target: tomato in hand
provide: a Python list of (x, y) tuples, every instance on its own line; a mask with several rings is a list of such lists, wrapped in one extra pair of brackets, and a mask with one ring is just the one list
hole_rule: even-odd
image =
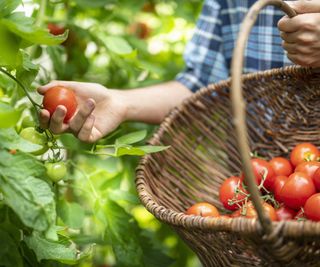
[[(241, 179), (238, 177), (232, 176), (225, 180), (220, 187), (219, 193), (219, 197), (221, 202), (227, 210), (235, 210), (239, 208), (239, 204), (241, 206), (243, 203), (246, 197), (246, 195), (242, 193), (241, 192), (237, 193), (236, 192), (237, 189), (241, 191), (246, 193), (246, 190), (243, 188)], [(233, 200), (238, 203), (238, 205), (236, 204), (230, 205), (228, 201)]]
[(317, 147), (310, 143), (301, 143), (294, 147), (290, 155), (290, 160), (293, 166), (297, 166), (300, 163), (306, 161), (316, 161), (319, 156), (319, 151), (317, 148)]
[(269, 162), (273, 169), (276, 176), (280, 176), (280, 175), (284, 176), (288, 176), (292, 174), (293, 170), (292, 166), (289, 160), (286, 159), (282, 157), (274, 157), (276, 158), (272, 158)]
[(288, 177), (286, 176), (276, 176), (274, 184), (274, 188), (273, 190), (274, 196), (277, 201), (282, 202), (281, 195), (281, 191), (285, 183), (288, 179)]
[(313, 195), (306, 201), (306, 202), (304, 206), (304, 213), (307, 218), (314, 221), (320, 221), (320, 193), (318, 193)]
[(195, 204), (189, 208), (186, 212), (187, 215), (195, 215), (205, 217), (211, 216), (212, 217), (217, 217), (220, 215), (219, 212), (216, 207), (208, 203), (204, 202), (200, 202), (200, 203)]
[(66, 166), (64, 162), (53, 162), (55, 163), (50, 162), (46, 162), (45, 165), (47, 172), (48, 177), (54, 182), (57, 182), (64, 178), (66, 176), (67, 170)]
[(320, 162), (316, 161), (312, 161), (308, 162), (302, 162), (295, 168), (295, 172), (303, 172), (307, 174), (310, 178), (312, 178), (315, 172), (320, 166)]
[(276, 210), (277, 218), (278, 216), (278, 221), (280, 221), (293, 220), (295, 217), (297, 213), (296, 211), (289, 208), (285, 206), (281, 206), (280, 208)]
[(295, 210), (297, 210), (301, 208), (305, 203), (310, 196), (316, 193), (316, 189), (313, 182), (311, 178), (309, 178), (307, 174), (300, 172), (296, 172), (291, 175), (290, 175), (288, 179), (283, 186), (283, 187), (280, 193), (282, 201), (286, 206)]
[(65, 106), (67, 110), (64, 120), (65, 123), (68, 122), (75, 112), (77, 107), (77, 102), (75, 94), (72, 90), (66, 88), (61, 86), (57, 86), (51, 88), (45, 92), (43, 100), (43, 105), (45, 109), (49, 111), (50, 115), (52, 115), (58, 106), (61, 105)]
[(314, 183), (317, 190), (320, 191), (320, 168), (318, 168), (313, 175), (313, 176), (312, 178)]
[(38, 150), (31, 152), (32, 154), (37, 155), (41, 155), (45, 153), (48, 149), (47, 142), (47, 138), (45, 134), (43, 133), (39, 133), (35, 128), (31, 127), (26, 127), (28, 128), (24, 128), (20, 133), (20, 136), (31, 143), (39, 145), (40, 147)]
[[(259, 158), (253, 158), (255, 159), (251, 159), (251, 162), (253, 170), (254, 175), (256, 179), (256, 185), (260, 185), (263, 178), (264, 177), (265, 177), (264, 186), (266, 189), (271, 190), (273, 189), (275, 174), (271, 164), (264, 160)], [(241, 178), (245, 183), (244, 175), (243, 173)]]

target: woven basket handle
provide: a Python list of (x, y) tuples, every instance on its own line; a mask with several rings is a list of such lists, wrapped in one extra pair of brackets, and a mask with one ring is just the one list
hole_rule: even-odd
[(238, 144), (242, 161), (244, 168), (246, 183), (248, 187), (254, 206), (257, 211), (259, 219), (265, 234), (271, 233), (272, 229), (271, 221), (264, 211), (260, 198), (260, 194), (256, 185), (250, 159), (250, 150), (247, 139), (246, 114), (246, 106), (242, 96), (242, 73), (245, 49), (250, 32), (255, 22), (260, 11), (267, 5), (273, 5), (278, 7), (284, 11), (289, 17), (293, 17), (297, 14), (291, 7), (281, 0), (259, 0), (251, 7), (242, 24), (235, 48), (233, 54), (231, 70), (231, 97), (233, 113), (234, 123), (236, 130)]

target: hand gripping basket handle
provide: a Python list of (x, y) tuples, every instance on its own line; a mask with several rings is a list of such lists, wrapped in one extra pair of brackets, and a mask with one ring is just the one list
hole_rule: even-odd
[(265, 234), (271, 233), (272, 229), (271, 221), (264, 211), (260, 198), (260, 194), (256, 184), (250, 160), (250, 150), (247, 138), (247, 130), (245, 117), (246, 107), (242, 95), (242, 73), (244, 58), (245, 47), (251, 30), (256, 20), (259, 13), (265, 6), (272, 5), (276, 6), (283, 10), (289, 17), (293, 17), (297, 14), (291, 7), (281, 0), (258, 0), (250, 9), (243, 22), (236, 44), (233, 54), (231, 70), (231, 98), (234, 122), (236, 130), (237, 139), (241, 157), (244, 168), (246, 182), (255, 208), (258, 214), (259, 219)]

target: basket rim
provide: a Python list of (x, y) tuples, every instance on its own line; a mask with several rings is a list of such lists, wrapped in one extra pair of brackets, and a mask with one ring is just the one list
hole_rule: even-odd
[[(187, 228), (192, 230), (236, 232), (249, 235), (251, 234), (262, 233), (262, 229), (258, 219), (236, 218), (230, 219), (224, 218), (204, 217), (189, 215), (169, 209), (157, 203), (149, 192), (147, 183), (145, 177), (145, 169), (153, 156), (151, 153), (142, 157), (136, 170), (136, 177), (135, 181), (138, 194), (141, 202), (147, 210), (162, 222), (166, 223), (172, 226)], [(166, 131), (174, 122), (180, 111), (199, 98), (209, 93), (220, 89), (230, 85), (231, 77), (215, 84), (210, 84), (206, 87), (202, 88), (182, 102), (181, 104), (171, 110), (152, 137), (148, 142), (152, 145), (158, 144), (160, 139)], [(316, 235), (320, 235), (320, 222), (304, 221), (283, 221), (279, 222), (272, 222), (273, 229), (271, 236), (278, 238), (280, 232), (287, 237), (298, 237), (305, 236), (311, 237)], [(288, 74), (310, 74), (314, 73), (313, 68), (307, 68), (295, 65), (251, 73), (241, 75), (244, 81), (265, 78), (275, 75)]]

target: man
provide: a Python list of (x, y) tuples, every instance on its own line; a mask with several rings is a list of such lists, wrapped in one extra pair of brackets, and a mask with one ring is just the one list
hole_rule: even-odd
[[(47, 85), (40, 87), (38, 91), (42, 94), (51, 87), (59, 85), (72, 89), (79, 98), (79, 109), (77, 113), (68, 124), (62, 123), (67, 109), (63, 106), (59, 106), (50, 118), (48, 110), (42, 110), (40, 114), (40, 123), (43, 128), (50, 128), (53, 133), (71, 132), (81, 140), (87, 142), (94, 142), (103, 137), (113, 130), (122, 122), (128, 120), (140, 121), (148, 123), (160, 123), (169, 111), (198, 89), (212, 83), (228, 78), (234, 44), (242, 21), (248, 10), (256, 0), (206, 0), (192, 39), (187, 46), (185, 54), (186, 69), (177, 76), (176, 80), (144, 88), (123, 91), (107, 89), (100, 84), (57, 81), (53, 81)], [(262, 12), (248, 42), (244, 72), (251, 72), (280, 67), (293, 63), (311, 67), (320, 67), (320, 0), (301, 0), (288, 2), (299, 14), (293, 18), (283, 17), (283, 12), (273, 7), (267, 7)]]

